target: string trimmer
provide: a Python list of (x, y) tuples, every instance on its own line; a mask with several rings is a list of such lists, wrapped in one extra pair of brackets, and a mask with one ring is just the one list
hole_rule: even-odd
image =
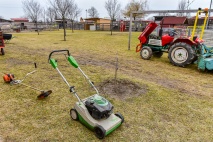
[[(12, 74), (4, 74), (3, 78), (6, 83), (11, 83), (9, 84), (14, 85), (20, 84), (22, 85), (30, 88), (37, 91), (40, 91), (40, 94), (36, 97), (39, 99), (43, 99), (49, 96), (52, 92), (52, 90), (47, 90), (49, 91), (42, 90), (31, 86), (23, 83), (23, 82), (26, 78), (27, 76), (36, 72), (36, 70), (32, 71), (26, 74), (24, 78), (20, 80), (15, 80), (15, 76)], [(36, 62), (35, 64), (34, 62), (35, 68), (37, 68)]]

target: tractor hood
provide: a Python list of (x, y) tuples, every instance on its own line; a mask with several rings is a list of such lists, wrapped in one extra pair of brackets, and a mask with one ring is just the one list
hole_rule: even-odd
[(141, 43), (145, 42), (142, 40), (146, 39), (147, 39), (147, 38), (154, 30), (158, 25), (156, 23), (152, 22), (150, 22), (146, 27), (139, 37), (137, 38), (141, 41), (139, 42), (143, 42)]

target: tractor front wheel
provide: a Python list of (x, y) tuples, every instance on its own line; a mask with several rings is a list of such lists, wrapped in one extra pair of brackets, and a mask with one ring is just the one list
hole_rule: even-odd
[(141, 51), (140, 54), (141, 58), (145, 60), (149, 60), (152, 56), (153, 52), (152, 54), (152, 49), (150, 47), (146, 46), (144, 46)]
[(192, 60), (194, 59), (194, 55), (195, 55), (194, 51), (191, 46), (183, 42), (179, 42), (172, 45), (172, 46), (169, 50), (169, 59), (172, 64), (177, 66), (184, 67), (189, 64), (191, 64)]

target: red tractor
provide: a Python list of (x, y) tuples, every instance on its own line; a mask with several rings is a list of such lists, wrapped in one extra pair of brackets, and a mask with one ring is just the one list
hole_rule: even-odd
[[(182, 37), (174, 38), (177, 33), (173, 30), (172, 30), (167, 34), (162, 36), (158, 36), (154, 35), (151, 34), (157, 26), (157, 24), (153, 22), (149, 23), (147, 26), (138, 38), (140, 40), (140, 44), (138, 44), (136, 48), (136, 52), (140, 52), (141, 58), (147, 60), (149, 60), (152, 56), (152, 55), (156, 57), (161, 57), (163, 54), (163, 52), (168, 52), (168, 56), (171, 63), (174, 65), (183, 67), (187, 65), (192, 63), (197, 60), (198, 68), (199, 69), (203, 70), (207, 69), (209, 70), (213, 70), (213, 47), (208, 47), (203, 44), (203, 40), (202, 39), (208, 15), (208, 10), (207, 8), (203, 10), (202, 11), (199, 7), (196, 17), (191, 37)], [(198, 17), (201, 13), (205, 13), (205, 17), (203, 27), (199, 38), (196, 36), (194, 36), (197, 24), (198, 18)], [(159, 33), (162, 33), (162, 27), (160, 31)], [(163, 34), (158, 34), (161, 35)]]
[(147, 25), (147, 26), (142, 33), (138, 38), (140, 40), (140, 44), (138, 44), (136, 48), (136, 52), (140, 52), (141, 58), (147, 60), (149, 60), (152, 56), (152, 55), (156, 57), (161, 57), (163, 54), (163, 52), (168, 52), (168, 56), (171, 63), (177, 66), (181, 66), (183, 67), (193, 62), (196, 58), (197, 57), (195, 51), (197, 48), (197, 42), (199, 42), (199, 40), (195, 37), (193, 41), (188, 38), (183, 37), (175, 38), (175, 34), (178, 34), (173, 30), (172, 29), (169, 33), (162, 36), (158, 36), (154, 35), (151, 34), (157, 26), (157, 24), (153, 22), (152, 22)]

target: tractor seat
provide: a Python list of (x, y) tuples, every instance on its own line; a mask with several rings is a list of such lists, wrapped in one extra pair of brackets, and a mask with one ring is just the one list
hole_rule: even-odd
[(193, 40), (194, 42), (197, 38), (197, 36), (193, 36)]

